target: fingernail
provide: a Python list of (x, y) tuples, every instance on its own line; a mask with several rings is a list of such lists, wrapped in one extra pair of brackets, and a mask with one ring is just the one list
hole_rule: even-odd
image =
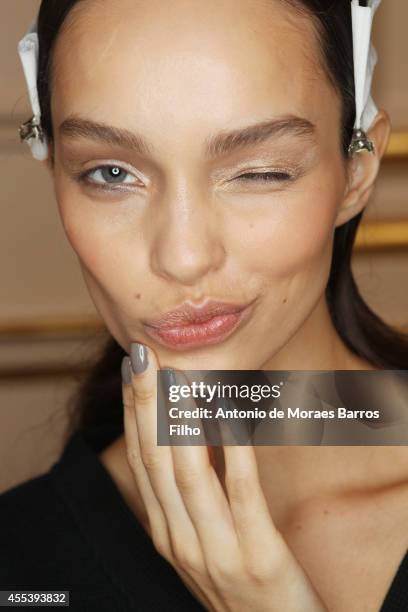
[(167, 395), (167, 398), (169, 395), (169, 390), (171, 385), (176, 385), (177, 381), (174, 369), (170, 368), (164, 368), (160, 370), (162, 383), (163, 383), (164, 391)]
[(121, 370), (122, 380), (124, 384), (131, 384), (132, 380), (132, 374), (131, 359), (127, 355), (123, 357), (121, 366)]
[(148, 355), (146, 346), (140, 343), (133, 342), (131, 345), (131, 351), (130, 353), (132, 369), (135, 374), (145, 371), (148, 365)]

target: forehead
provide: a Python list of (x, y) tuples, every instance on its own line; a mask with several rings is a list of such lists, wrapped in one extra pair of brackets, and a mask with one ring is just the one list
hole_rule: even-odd
[(332, 125), (340, 103), (322, 67), (318, 43), (311, 18), (294, 11), (279, 0), (174, 0), (81, 0), (69, 14), (57, 39), (53, 60), (52, 101), (54, 120), (61, 121), (70, 113), (86, 114), (94, 119), (128, 127), (155, 126), (159, 132), (170, 123), (181, 130), (192, 124), (212, 128), (257, 114), (261, 115), (300, 114), (318, 124), (323, 122), (321, 108), (329, 108), (327, 123)]

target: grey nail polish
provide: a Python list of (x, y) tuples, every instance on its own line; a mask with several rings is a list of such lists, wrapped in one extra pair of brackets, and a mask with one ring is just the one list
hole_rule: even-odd
[(123, 357), (121, 366), (121, 370), (122, 380), (124, 384), (131, 384), (132, 380), (132, 370), (131, 361), (130, 357), (126, 355), (126, 356)]
[(132, 369), (135, 374), (145, 371), (148, 365), (148, 358), (147, 349), (144, 344), (133, 342), (131, 345), (131, 351), (130, 353)]
[(163, 387), (163, 388), (168, 400), (169, 394), (169, 390), (171, 385), (176, 385), (177, 381), (174, 369), (170, 368), (164, 368), (160, 370), (161, 379)]

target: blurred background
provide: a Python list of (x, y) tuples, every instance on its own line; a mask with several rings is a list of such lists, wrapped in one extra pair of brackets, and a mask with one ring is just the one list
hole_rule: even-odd
[[(66, 238), (61, 224), (50, 178), (40, 164), (32, 159), (27, 146), (19, 143), (18, 126), (31, 116), (26, 95), (26, 86), (15, 47), (38, 12), (39, 0), (1, 0), (2, 18), (0, 25), (0, 66), (1, 84), (0, 115), (1, 195), (0, 258), (1, 293), (0, 306), (0, 492), (46, 470), (60, 453), (68, 413), (67, 408), (74, 392), (107, 333), (87, 293), (76, 256)], [(353, 264), (360, 290), (371, 307), (389, 323), (408, 330), (408, 44), (405, 25), (408, 21), (408, 3), (403, 0), (384, 0), (376, 15), (373, 37), (380, 58), (374, 77), (373, 95), (377, 105), (390, 113), (393, 129), (392, 139), (358, 237)]]

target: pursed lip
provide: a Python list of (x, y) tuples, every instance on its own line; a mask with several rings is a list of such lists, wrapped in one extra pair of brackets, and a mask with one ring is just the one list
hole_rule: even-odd
[(202, 307), (195, 307), (185, 303), (180, 307), (169, 312), (162, 316), (144, 324), (145, 332), (152, 338), (164, 346), (177, 351), (190, 350), (222, 342), (230, 336), (250, 318), (255, 300), (244, 305), (230, 304), (212, 301), (207, 303)]
[(173, 310), (169, 311), (158, 317), (151, 319), (145, 321), (145, 325), (157, 329), (168, 329), (201, 323), (209, 320), (216, 316), (238, 313), (244, 310), (251, 303), (239, 304), (235, 304), (223, 302), (215, 300), (209, 300), (202, 306), (195, 306), (190, 303), (185, 302)]

